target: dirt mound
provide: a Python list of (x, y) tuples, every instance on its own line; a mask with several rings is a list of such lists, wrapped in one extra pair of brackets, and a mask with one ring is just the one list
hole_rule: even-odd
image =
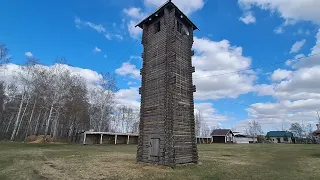
[(27, 137), (27, 142), (32, 142), (37, 140), (37, 136), (33, 135)]
[(37, 136), (33, 135), (28, 137), (28, 142), (31, 143), (35, 144), (46, 143), (52, 143), (53, 141), (53, 139), (49, 136), (47, 135), (44, 141), (44, 135), (41, 135)]

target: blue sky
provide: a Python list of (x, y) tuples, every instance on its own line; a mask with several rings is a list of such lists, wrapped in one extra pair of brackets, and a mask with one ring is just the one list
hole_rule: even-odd
[[(320, 104), (318, 87), (308, 88), (308, 83), (312, 84), (320, 64), (319, 57), (302, 59), (308, 65), (300, 66), (289, 62), (231, 74), (226, 74), (295, 58), (295, 55), (306, 56), (320, 52), (319, 34), (320, 14), (316, 8), (319, 3), (315, 0), (306, 2), (296, 1), (285, 2), (278, 0), (273, 1), (247, 0), (230, 1), (220, 0), (211, 1), (195, 0), (189, 3), (181, 0), (174, 1), (201, 30), (195, 32), (195, 41), (194, 48), (196, 52), (193, 62), (196, 68), (195, 81), (198, 91), (195, 95), (197, 104), (196, 108), (201, 111), (206, 122), (210, 126), (219, 125), (226, 128), (234, 127), (238, 130), (244, 130), (248, 122), (252, 120), (258, 120), (266, 131), (272, 129), (279, 129), (284, 122), (286, 126), (293, 122), (316, 123), (316, 111)], [(119, 91), (118, 96), (120, 102), (137, 108), (139, 99), (137, 89), (140, 85), (139, 69), (141, 68), (141, 58), (142, 46), (140, 42), (141, 30), (131, 27), (165, 1), (150, 0), (132, 0), (120, 1), (114, 0), (78, 1), (74, 0), (66, 1), (48, 1), (32, 0), (28, 1), (4, 0), (0, 13), (0, 42), (5, 43), (13, 57), (13, 64), (23, 64), (27, 57), (32, 55), (46, 65), (52, 65), (57, 57), (65, 57), (70, 67), (76, 67), (82, 69), (89, 69), (92, 76), (93, 72), (101, 73), (109, 71), (117, 75)], [(123, 59), (119, 59), (132, 47)], [(310, 78), (300, 78), (305, 75)], [(83, 73), (84, 77), (91, 76)]]

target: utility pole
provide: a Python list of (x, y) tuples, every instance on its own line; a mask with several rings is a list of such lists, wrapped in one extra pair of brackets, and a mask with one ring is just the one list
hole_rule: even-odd
[(318, 120), (319, 120), (317, 125), (317, 129), (320, 130), (320, 118), (319, 113), (320, 112), (316, 111), (318, 116)]

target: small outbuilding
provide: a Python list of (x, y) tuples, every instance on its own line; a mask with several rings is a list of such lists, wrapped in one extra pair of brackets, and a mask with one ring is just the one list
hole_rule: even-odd
[(212, 143), (233, 143), (234, 141), (234, 136), (233, 132), (229, 129), (216, 129), (211, 133), (212, 139)]
[(293, 133), (288, 131), (269, 131), (266, 136), (267, 138), (268, 139), (272, 141), (274, 143), (294, 143), (295, 141)]
[(320, 129), (318, 129), (312, 133), (313, 136), (316, 141), (317, 144), (320, 144)]
[(257, 143), (258, 141), (257, 142), (257, 137), (249, 136), (248, 135), (236, 134), (234, 137), (234, 143), (241, 144)]

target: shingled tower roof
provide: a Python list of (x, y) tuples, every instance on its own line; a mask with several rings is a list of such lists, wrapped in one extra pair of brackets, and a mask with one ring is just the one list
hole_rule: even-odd
[(199, 30), (199, 29), (184, 13), (173, 3), (172, 4), (171, 0), (170, 0), (165, 3), (165, 4), (160, 7), (150, 15), (134, 27), (138, 27), (143, 28), (143, 24), (147, 24), (152, 23), (161, 15), (159, 14), (163, 14), (164, 9), (168, 8), (169, 9), (175, 8), (176, 10), (177, 16), (178, 14), (180, 18), (181, 16), (181, 20), (184, 21), (184, 24), (188, 24), (193, 27), (193, 30)]

